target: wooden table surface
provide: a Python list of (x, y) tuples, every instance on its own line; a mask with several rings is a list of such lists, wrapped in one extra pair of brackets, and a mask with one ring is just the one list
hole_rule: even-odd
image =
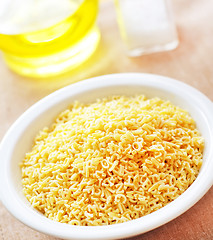
[[(187, 83), (201, 91), (213, 101), (213, 4), (213, 0), (172, 0), (174, 8), (180, 43), (177, 49), (169, 52), (160, 53), (134, 58), (130, 58), (125, 55), (116, 20), (114, 5), (112, 0), (101, 0), (98, 24), (101, 31), (102, 37), (99, 47), (92, 57), (80, 67), (72, 72), (59, 77), (45, 80), (37, 79), (31, 79), (19, 76), (9, 70), (5, 64), (2, 58), (0, 58), (0, 137), (1, 140), (10, 126), (27, 108), (40, 99), (57, 89), (76, 81), (95, 76), (112, 73), (129, 72), (143, 72), (159, 74), (178, 79), (183, 82)], [(213, 240), (213, 188), (211, 188), (207, 194), (194, 206), (181, 216), (161, 227), (131, 239), (135, 239), (151, 240), (155, 239), (162, 240)], [(55, 238), (41, 234), (25, 226), (10, 215), (0, 202), (0, 240), (56, 240)]]

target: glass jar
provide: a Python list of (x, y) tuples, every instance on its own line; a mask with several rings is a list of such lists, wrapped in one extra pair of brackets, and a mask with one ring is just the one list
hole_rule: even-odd
[(20, 74), (33, 77), (48, 77), (54, 75), (63, 73), (74, 68), (86, 60), (95, 50), (98, 44), (100, 37), (99, 31), (95, 24), (98, 11), (98, 0), (9, 0), (2, 0), (0, 4), (0, 48), (3, 52), (4, 59), (11, 69)]

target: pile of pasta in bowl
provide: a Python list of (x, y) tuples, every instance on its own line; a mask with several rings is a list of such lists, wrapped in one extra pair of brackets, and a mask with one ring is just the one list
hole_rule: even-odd
[(194, 121), (188, 112), (168, 102), (157, 97), (148, 99), (143, 95), (137, 95), (130, 97), (120, 96), (97, 99), (94, 103), (86, 104), (76, 102), (58, 115), (52, 125), (41, 130), (36, 137), (32, 148), (26, 155), (21, 164), (23, 192), (32, 206), (49, 218), (58, 222), (84, 226), (97, 225), (108, 225), (124, 222), (144, 216), (165, 206), (186, 191), (196, 178), (201, 167), (204, 144), (204, 140), (197, 129)]

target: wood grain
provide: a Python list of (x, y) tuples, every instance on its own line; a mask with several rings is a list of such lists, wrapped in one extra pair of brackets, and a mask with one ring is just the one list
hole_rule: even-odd
[[(175, 78), (187, 83), (201, 91), (213, 101), (213, 13), (213, 0), (173, 0), (173, 5), (179, 36), (180, 44), (176, 50), (133, 58), (126, 57), (117, 24), (114, 6), (112, 0), (102, 0), (100, 3), (100, 10), (98, 19), (98, 23), (102, 36), (100, 44), (97, 50), (91, 58), (81, 66), (73, 71), (62, 76), (44, 80), (38, 79), (32, 79), (19, 76), (9, 70), (5, 64), (1, 56), (0, 61), (0, 140), (4, 135), (9, 127), (27, 108), (40, 99), (57, 89), (79, 80), (95, 76), (112, 73), (127, 72), (143, 72), (159, 74)], [(174, 220), (154, 230), (139, 236), (130, 239), (134, 240), (152, 240), (156, 239), (161, 240), (213, 240), (213, 188), (211, 188), (207, 194), (196, 204), (188, 211)], [(0, 240), (56, 240), (55, 238), (39, 233), (25, 226), (10, 215), (0, 202)]]

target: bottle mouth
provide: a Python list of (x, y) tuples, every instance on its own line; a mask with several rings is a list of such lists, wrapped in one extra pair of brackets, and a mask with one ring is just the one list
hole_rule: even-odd
[(20, 34), (37, 31), (50, 27), (54, 25), (68, 17), (78, 10), (80, 6), (85, 0), (73, 0), (75, 1), (67, 0), (7, 0), (1, 0), (0, 5), (0, 34), (13, 35)]

